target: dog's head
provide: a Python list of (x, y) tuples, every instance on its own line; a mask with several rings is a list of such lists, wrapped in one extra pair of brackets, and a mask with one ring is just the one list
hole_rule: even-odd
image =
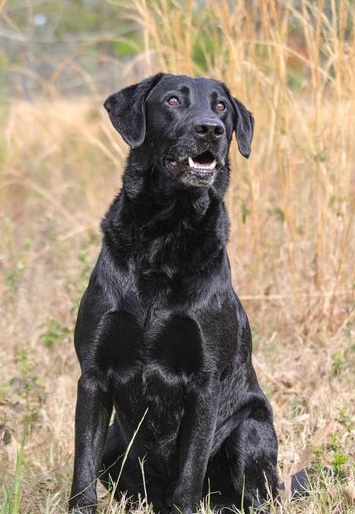
[(231, 139), (234, 131), (240, 152), (246, 158), (250, 156), (254, 124), (254, 119), (244, 105), (231, 95), (226, 85), (219, 81), (203, 78), (193, 78), (161, 73), (128, 87), (110, 96), (104, 104), (109, 114), (112, 123), (122, 137), (133, 150), (144, 150), (144, 155), (149, 164), (160, 169), (171, 177), (177, 184), (190, 187), (210, 187), (214, 182), (220, 170), (225, 169)]

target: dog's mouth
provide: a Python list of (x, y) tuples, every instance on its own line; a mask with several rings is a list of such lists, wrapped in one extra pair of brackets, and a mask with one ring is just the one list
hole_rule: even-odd
[(208, 185), (213, 181), (219, 162), (215, 156), (209, 151), (205, 151), (194, 156), (188, 156), (179, 160), (168, 157), (164, 159), (165, 166), (177, 176), (181, 178), (181, 181), (187, 185), (204, 186)]
[(188, 162), (190, 169), (195, 170), (202, 171), (206, 170), (207, 171), (211, 171), (215, 169), (217, 164), (216, 158), (215, 158), (210, 151), (206, 151), (194, 157), (188, 157)]
[(181, 160), (177, 160), (169, 158), (165, 158), (165, 162), (168, 167), (176, 172), (185, 171), (187, 169), (199, 171), (213, 171), (216, 167), (217, 161), (213, 154), (209, 151), (206, 151), (195, 156), (189, 156)]

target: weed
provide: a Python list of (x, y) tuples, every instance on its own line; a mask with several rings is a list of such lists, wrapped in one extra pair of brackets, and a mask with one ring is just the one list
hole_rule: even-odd
[(4, 500), (2, 504), (0, 503), (0, 510), (2, 514), (20, 514), (20, 505), (22, 494), (22, 477), (24, 457), (24, 448), (26, 436), (25, 435), (17, 452), (15, 472), (13, 481), (11, 487), (8, 487), (5, 482), (4, 486)]
[(52, 349), (56, 345), (61, 343), (67, 340), (71, 336), (72, 332), (70, 328), (66, 326), (58, 320), (52, 317), (50, 317), (44, 327), (45, 331), (40, 335), (40, 340), (44, 347), (48, 349)]
[(339, 353), (334, 354), (332, 362), (332, 372), (333, 374), (337, 374), (347, 368), (348, 364), (345, 356), (345, 352), (343, 351), (337, 352)]
[(334, 432), (329, 435), (327, 443), (323, 446), (313, 446), (313, 454), (314, 458), (313, 465), (317, 476), (332, 477), (336, 480), (343, 480), (346, 475), (345, 471), (345, 466), (349, 461), (349, 456), (344, 451), (339, 432)]
[(338, 408), (337, 419), (342, 426), (345, 427), (346, 431), (350, 434), (352, 434), (355, 430), (355, 415), (344, 406), (339, 406)]

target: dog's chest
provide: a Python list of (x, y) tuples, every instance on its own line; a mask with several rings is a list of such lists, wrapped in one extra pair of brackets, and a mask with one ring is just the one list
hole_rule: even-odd
[(184, 400), (186, 385), (195, 376), (203, 371), (205, 364), (203, 337), (197, 322), (191, 318), (177, 315), (171, 315), (162, 320), (159, 316), (146, 327), (130, 312), (116, 312), (108, 316), (101, 327), (100, 344), (97, 349), (97, 361), (104, 372), (109, 374), (117, 407), (128, 417), (130, 423), (138, 423), (147, 408), (150, 412), (149, 417), (152, 431), (157, 432), (162, 429), (168, 432), (176, 428), (184, 409)]

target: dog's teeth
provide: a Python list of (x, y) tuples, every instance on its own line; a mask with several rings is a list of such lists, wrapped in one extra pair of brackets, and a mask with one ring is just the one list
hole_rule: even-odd
[(196, 167), (194, 162), (192, 158), (190, 157), (188, 157), (188, 160), (190, 168), (194, 168)]
[(190, 157), (188, 157), (188, 161), (190, 168), (204, 170), (213, 170), (216, 166), (217, 163), (215, 158), (210, 164), (202, 164), (198, 162), (196, 162)]

